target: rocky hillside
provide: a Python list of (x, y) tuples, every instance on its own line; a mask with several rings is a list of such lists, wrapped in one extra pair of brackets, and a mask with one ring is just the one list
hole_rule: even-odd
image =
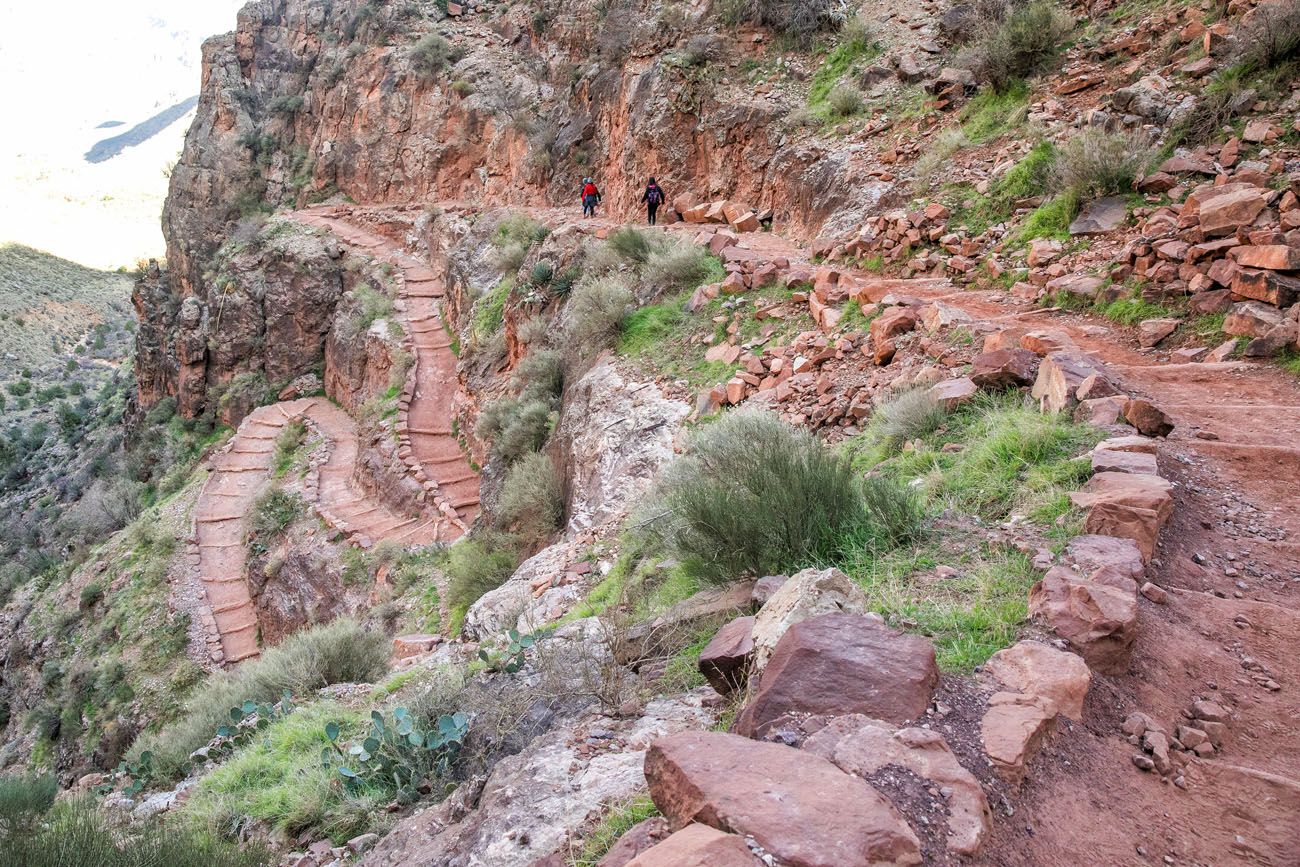
[[(1299, 564), (1288, 480), (1299, 470), (1300, 8), (1295, 3), (983, 4), (592, 3), (566, 7), (342, 0), (257, 0), (240, 11), (236, 31), (206, 43), (201, 97), (163, 214), (169, 256), (136, 279), (135, 382), (116, 478), (139, 486), (127, 528), (9, 581), (1, 766), (29, 776), (0, 779), (0, 843), (22, 861), (75, 819), (132, 848), (162, 836), (181, 852), (243, 864), (603, 865), (1134, 864), (1288, 863), (1300, 807), (1291, 712)], [(646, 177), (665, 190), (656, 227), (639, 228)], [(603, 189), (598, 214), (584, 218), (574, 201), (586, 176)], [(58, 800), (39, 774), (100, 801)]]

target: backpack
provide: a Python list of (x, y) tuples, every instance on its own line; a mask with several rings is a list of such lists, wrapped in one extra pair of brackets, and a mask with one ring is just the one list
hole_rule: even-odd
[(654, 186), (647, 189), (647, 202), (650, 204), (658, 205), (662, 203), (663, 199), (663, 194), (661, 189), (657, 186)]

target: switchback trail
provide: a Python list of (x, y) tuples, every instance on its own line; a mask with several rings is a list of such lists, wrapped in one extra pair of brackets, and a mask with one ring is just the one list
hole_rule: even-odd
[(210, 474), (195, 505), (190, 563), (205, 603), (202, 616), (209, 653), (215, 662), (231, 665), (260, 654), (257, 609), (244, 576), (247, 557), (248, 516), (271, 481), (277, 438), (292, 421), (301, 419), (323, 439), (324, 458), (312, 466), (304, 485), (307, 500), (329, 526), (344, 533), (352, 543), (365, 548), (386, 539), (409, 545), (427, 544), (436, 540), (449, 523), (440, 515), (412, 517), (402, 515), (362, 491), (353, 480), (359, 446), (355, 422), (341, 409), (320, 396), (262, 406), (245, 418), (226, 447), (210, 459)]
[(446, 513), (460, 522), (462, 530), (479, 514), (479, 477), (452, 431), (453, 401), (458, 384), (451, 334), (442, 317), (440, 301), (446, 293), (441, 277), (390, 239), (367, 231), (337, 216), (337, 209), (319, 208), (295, 214), (300, 222), (330, 231), (343, 242), (397, 268), (401, 276), (398, 313), (416, 351), (414, 387), (405, 406), (399, 406), (398, 433), (403, 446), (402, 454), (413, 474), (419, 481), (432, 483), (435, 499)]

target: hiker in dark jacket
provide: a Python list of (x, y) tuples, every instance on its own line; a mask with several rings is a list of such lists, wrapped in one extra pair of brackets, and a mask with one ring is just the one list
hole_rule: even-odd
[(596, 211), (596, 206), (600, 203), (601, 195), (592, 178), (589, 177), (584, 179), (584, 183), (581, 196), (583, 207), (583, 217), (594, 216)]
[(641, 201), (646, 204), (648, 224), (652, 226), (656, 224), (656, 213), (659, 207), (666, 199), (665, 193), (658, 185), (654, 177), (650, 177)]

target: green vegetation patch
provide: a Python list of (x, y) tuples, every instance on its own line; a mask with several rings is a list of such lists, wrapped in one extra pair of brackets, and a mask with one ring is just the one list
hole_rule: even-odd
[(1066, 493), (1079, 487), (1092, 472), (1085, 453), (1103, 437), (1099, 430), (1023, 406), (1019, 394), (980, 397), (955, 412), (937, 417), (924, 406), (924, 392), (904, 394), (878, 410), (864, 433), (845, 445), (857, 468), (889, 477), (918, 492), (930, 522), (929, 531), (915, 543), (892, 547), (857, 547), (843, 568), (868, 592), (872, 609), (882, 612), (892, 623), (932, 637), (944, 668), (965, 671), (983, 662), (990, 654), (1014, 641), (1025, 614), (1026, 592), (1036, 578), (1026, 558), (1016, 550), (988, 545), (981, 528), (1020, 514), (1046, 545), (1060, 549), (1082, 527), (1072, 516)]
[(371, 829), (374, 822), (385, 815), (383, 807), (392, 794), (382, 789), (355, 791), (339, 785), (337, 772), (322, 765), (322, 750), (331, 746), (326, 734), (326, 724), (338, 723), (347, 738), (362, 733), (366, 722), (361, 713), (329, 701), (323, 701), (299, 709), (269, 726), (263, 735), (237, 752), (231, 759), (203, 777), (183, 809), (183, 816), (215, 835), (234, 837), (250, 818), (265, 824), (281, 839), (289, 842), (305, 831), (327, 835), (337, 844)]

